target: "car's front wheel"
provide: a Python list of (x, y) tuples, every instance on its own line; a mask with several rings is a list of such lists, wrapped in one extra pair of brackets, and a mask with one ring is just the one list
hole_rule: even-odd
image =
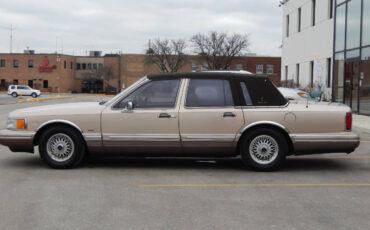
[(39, 152), (41, 157), (50, 167), (59, 169), (66, 168), (71, 168), (77, 166), (82, 160), (85, 154), (85, 147), (84, 142), (80, 134), (74, 130), (68, 127), (60, 126), (53, 126), (42, 132), (39, 143)]
[(257, 171), (270, 171), (277, 170), (281, 165), (285, 159), (288, 152), (288, 144), (286, 139), (284, 135), (280, 132), (274, 129), (263, 128), (252, 131), (242, 138), (241, 142), (240, 149), (243, 162), (249, 167)]
[(32, 93), (31, 96), (32, 98), (36, 98), (37, 96), (37, 94), (36, 93)]

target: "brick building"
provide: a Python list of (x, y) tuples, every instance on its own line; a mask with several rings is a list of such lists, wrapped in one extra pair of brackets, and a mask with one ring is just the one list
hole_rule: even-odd
[[(6, 90), (9, 84), (18, 84), (27, 85), (45, 92), (103, 92), (107, 91), (112, 92), (119, 92), (122, 88), (127, 87), (145, 75), (159, 73), (158, 66), (145, 64), (145, 54), (108, 54), (102, 57), (100, 52), (90, 52), (90, 56), (75, 56), (59, 54), (35, 54), (31, 51), (25, 51), (25, 53), (0, 54), (0, 90)], [(242, 56), (234, 60), (230, 66), (230, 70), (245, 70), (250, 72), (268, 75), (271, 80), (278, 86), (280, 85), (280, 75), (281, 57)], [(196, 55), (188, 55), (186, 63), (179, 71), (182, 72), (188, 72), (208, 69), (207, 64)]]

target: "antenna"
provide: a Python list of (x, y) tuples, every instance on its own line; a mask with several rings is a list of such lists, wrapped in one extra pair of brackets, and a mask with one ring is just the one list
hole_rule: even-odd
[(10, 53), (12, 53), (12, 48), (13, 38), (13, 34), (12, 36), (13, 32), (14, 28), (13, 29), (12, 23), (9, 29), (10, 31)]

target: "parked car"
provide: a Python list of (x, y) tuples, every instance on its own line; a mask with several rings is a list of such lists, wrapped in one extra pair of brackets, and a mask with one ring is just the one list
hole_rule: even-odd
[(291, 100), (311, 100), (311, 99), (310, 95), (306, 92), (302, 90), (290, 88), (278, 87), (279, 90), (286, 99)]
[(8, 146), (13, 152), (34, 152), (34, 146), (38, 146), (41, 158), (52, 168), (70, 168), (78, 165), (86, 154), (106, 155), (110, 153), (117, 153), (125, 156), (210, 157), (228, 157), (240, 155), (244, 163), (254, 169), (264, 171), (277, 169), (288, 155), (340, 152), (351, 153), (359, 146), (359, 136), (351, 131), (352, 119), (351, 110), (347, 105), (331, 103), (287, 101), (267, 77), (247, 74), (206, 72), (198, 73), (182, 73), (151, 75), (144, 77), (105, 103), (92, 102), (50, 105), (16, 110), (9, 114), (7, 129), (0, 131), (0, 144)]
[(30, 96), (34, 98), (35, 98), (41, 95), (41, 92), (38, 90), (32, 89), (31, 87), (23, 85), (9, 85), (7, 94), (12, 96), (14, 97), (18, 97), (19, 95), (26, 96)]

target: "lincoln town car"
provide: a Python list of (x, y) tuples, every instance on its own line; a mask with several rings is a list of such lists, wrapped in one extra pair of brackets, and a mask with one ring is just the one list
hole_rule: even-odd
[(142, 78), (108, 101), (100, 103), (96, 102), (70, 103), (41, 106), (15, 110), (9, 114), (6, 129), (0, 131), (0, 144), (7, 146), (14, 152), (34, 152), (36, 145), (43, 161), (53, 168), (69, 168), (77, 166), (86, 155), (100, 155), (117, 154), (123, 156), (159, 157), (240, 157), (249, 168), (260, 171), (269, 171), (278, 169), (289, 155), (328, 153), (352, 153), (359, 145), (359, 137), (351, 131), (352, 121), (351, 109), (345, 105), (337, 103), (308, 101), (290, 101), (285, 98), (266, 76), (231, 72), (215, 72), (174, 73), (150, 75)]

